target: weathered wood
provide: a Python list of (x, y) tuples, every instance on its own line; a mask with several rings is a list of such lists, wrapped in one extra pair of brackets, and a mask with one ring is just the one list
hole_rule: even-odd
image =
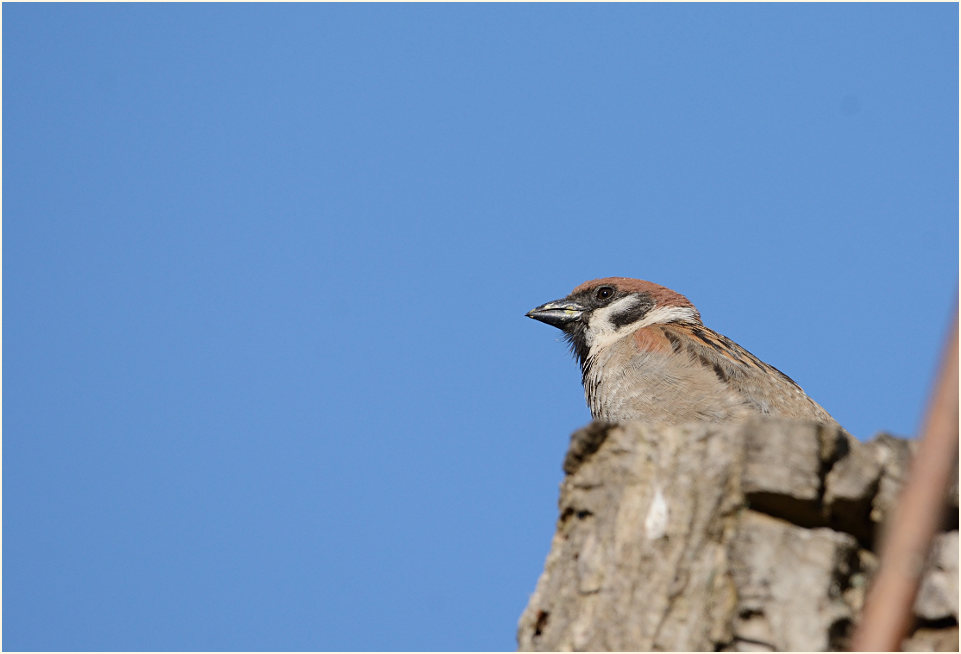
[[(594, 425), (573, 435), (560, 496), (560, 517), (545, 568), (518, 626), (520, 650), (594, 651), (695, 650), (834, 650), (844, 648), (862, 607), (865, 588), (877, 563), (873, 548), (877, 527), (889, 512), (912, 449), (906, 442), (886, 436), (863, 444), (835, 428), (782, 420), (760, 420), (737, 424), (648, 425)], [(906, 646), (929, 650), (957, 643), (957, 498), (951, 500), (954, 516), (933, 555), (916, 610), (921, 622)]]

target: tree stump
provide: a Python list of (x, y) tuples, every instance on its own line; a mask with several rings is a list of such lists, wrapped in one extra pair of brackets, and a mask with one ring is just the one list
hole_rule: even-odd
[[(864, 444), (835, 428), (805, 422), (761, 419), (743, 423), (670, 425), (594, 423), (574, 434), (564, 467), (567, 475), (561, 485), (557, 528), (543, 572), (518, 627), (519, 650), (528, 651), (717, 651), (844, 650), (862, 607), (866, 587), (876, 567), (876, 534), (895, 501), (913, 451), (913, 442), (882, 435)], [(915, 608), (917, 627), (905, 643), (905, 649), (958, 651), (958, 504), (956, 487), (946, 506), (944, 530), (935, 542)]]

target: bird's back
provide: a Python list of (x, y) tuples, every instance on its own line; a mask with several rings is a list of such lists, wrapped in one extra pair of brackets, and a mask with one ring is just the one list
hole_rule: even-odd
[(599, 353), (585, 366), (584, 377), (585, 392), (594, 418), (607, 421), (642, 420), (654, 422), (719, 421), (743, 419), (755, 415), (768, 415), (835, 423), (832, 417), (792, 380), (775, 368), (765, 363), (731, 340), (699, 324), (683, 323), (657, 324), (639, 329)]

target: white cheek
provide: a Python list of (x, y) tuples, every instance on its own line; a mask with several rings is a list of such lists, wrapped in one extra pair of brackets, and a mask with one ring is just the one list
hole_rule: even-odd
[(595, 310), (591, 317), (588, 328), (585, 333), (585, 339), (589, 349), (595, 351), (602, 349), (641, 328), (655, 324), (671, 322), (677, 320), (695, 320), (695, 311), (689, 307), (658, 307), (652, 310), (641, 319), (633, 323), (616, 327), (612, 320), (612, 314), (625, 312), (636, 302), (636, 298), (626, 297), (604, 308)]
[(608, 306), (594, 311), (591, 317), (588, 328), (585, 333), (586, 343), (590, 349), (601, 349), (618, 340), (634, 329), (633, 325), (624, 325), (619, 328), (614, 325), (612, 319), (613, 314), (623, 312), (636, 303), (636, 299), (632, 297), (625, 297)]
[(586, 335), (586, 340), (589, 350), (596, 351), (606, 347), (628, 335), (626, 332), (619, 330), (608, 330), (597, 332), (588, 332)]

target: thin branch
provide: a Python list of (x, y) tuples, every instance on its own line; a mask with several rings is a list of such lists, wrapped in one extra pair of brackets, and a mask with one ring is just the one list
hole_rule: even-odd
[(946, 495), (958, 461), (959, 380), (958, 353), (958, 315), (956, 310), (950, 339), (944, 348), (941, 366), (922, 430), (922, 439), (911, 467), (907, 482), (886, 530), (881, 549), (880, 568), (867, 597), (861, 621), (852, 641), (852, 649), (856, 651), (898, 651), (912, 624), (913, 607), (917, 594), (923, 567), (933, 539), (943, 518)]

